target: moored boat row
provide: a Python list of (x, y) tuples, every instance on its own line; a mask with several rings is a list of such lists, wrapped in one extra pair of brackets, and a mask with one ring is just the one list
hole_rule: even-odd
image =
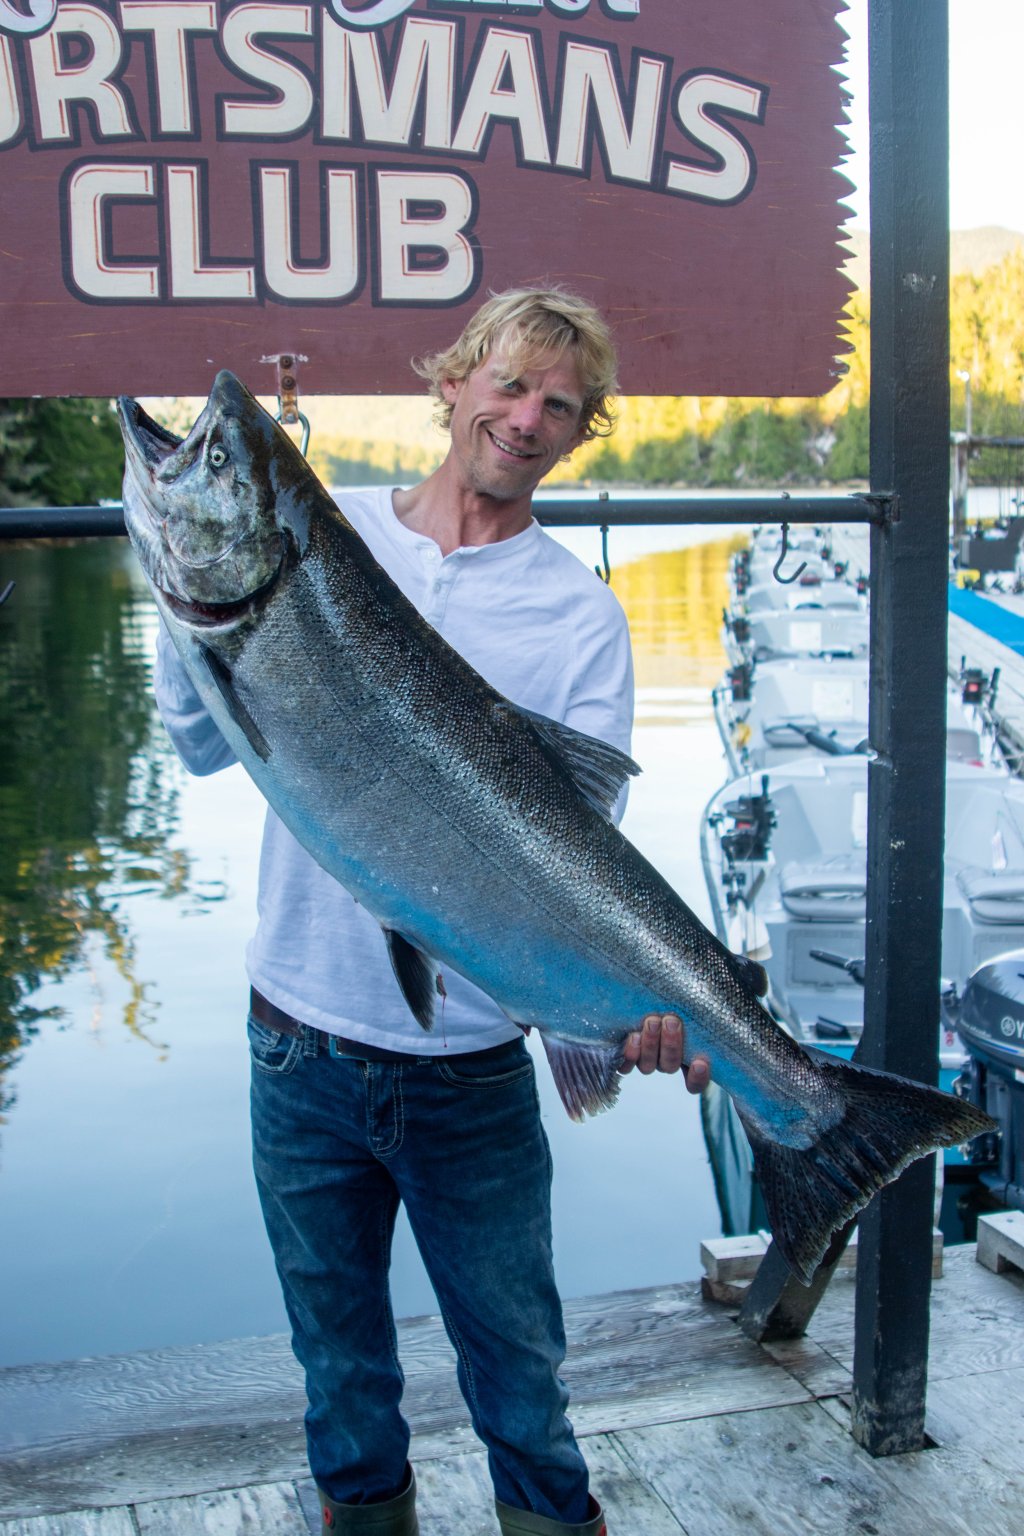
[[(794, 581), (771, 583), (781, 555), (777, 538), (759, 536), (734, 561), (723, 633), (729, 665), (713, 701), (730, 777), (706, 807), (702, 823), (702, 857), (715, 928), (728, 947), (761, 962), (769, 978), (768, 1006), (781, 1024), (806, 1046), (852, 1056), (863, 1030), (867, 867), (868, 692), (867, 597), (862, 572), (832, 561), (830, 536), (816, 530), (789, 544), (785, 565), (803, 564)], [(960, 999), (971, 975), (1008, 951), (1024, 950), (1024, 781), (1012, 774), (1000, 751), (985, 681), (972, 675), (950, 685), (947, 709), (946, 833), (942, 903), (942, 975), (937, 977), (940, 1084), (951, 1091), (964, 1069), (966, 1050), (957, 1029)], [(724, 1097), (711, 1094), (704, 1105), (705, 1126), (726, 1232), (749, 1230), (762, 1220), (741, 1135)], [(945, 1157), (947, 1170), (964, 1162), (956, 1149)]]

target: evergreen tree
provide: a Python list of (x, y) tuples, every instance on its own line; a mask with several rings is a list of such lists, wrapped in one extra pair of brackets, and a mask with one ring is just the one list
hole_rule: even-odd
[(0, 400), (0, 503), (13, 506), (94, 504), (102, 499), (119, 499), (123, 469), (123, 446), (111, 401), (80, 398), (42, 398), (21, 400)]

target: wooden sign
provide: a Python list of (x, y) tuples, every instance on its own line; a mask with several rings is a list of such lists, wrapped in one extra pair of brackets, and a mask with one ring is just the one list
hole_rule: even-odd
[(273, 358), (298, 357), (304, 392), (416, 392), (408, 358), (446, 345), (488, 292), (533, 282), (564, 284), (594, 300), (612, 321), (620, 348), (622, 391), (634, 394), (816, 395), (832, 387), (848, 283), (839, 273), (843, 151), (840, 0), (238, 0), (0, 0), (0, 395), (205, 394), (217, 368), (228, 366), (263, 394), (276, 391)]

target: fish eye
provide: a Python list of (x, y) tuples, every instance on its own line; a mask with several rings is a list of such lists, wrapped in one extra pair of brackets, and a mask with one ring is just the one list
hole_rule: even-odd
[(228, 460), (228, 453), (221, 444), (215, 444), (210, 449), (208, 453), (208, 460), (214, 469), (218, 469), (224, 466)]

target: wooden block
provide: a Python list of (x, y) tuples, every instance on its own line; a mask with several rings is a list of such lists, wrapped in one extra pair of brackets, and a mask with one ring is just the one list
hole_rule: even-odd
[(998, 1274), (1008, 1268), (1024, 1270), (1024, 1212), (1015, 1210), (979, 1216), (976, 1261)]
[(752, 1279), (768, 1246), (766, 1239), (759, 1232), (702, 1241), (700, 1248), (701, 1261), (708, 1279), (717, 1282), (732, 1282)]
[(752, 1281), (744, 1280), (736, 1282), (712, 1279), (708, 1274), (701, 1277), (701, 1292), (703, 1299), (721, 1305), (733, 1307), (741, 1307), (750, 1288)]
[[(701, 1241), (700, 1256), (705, 1273), (702, 1279), (702, 1296), (707, 1300), (727, 1305), (741, 1304), (749, 1284), (757, 1271), (768, 1245), (768, 1234), (756, 1233)], [(933, 1253), (932, 1276), (940, 1279), (943, 1271), (943, 1237), (940, 1229), (933, 1227)], [(855, 1230), (837, 1266), (837, 1270), (853, 1270), (856, 1264), (857, 1234)]]

